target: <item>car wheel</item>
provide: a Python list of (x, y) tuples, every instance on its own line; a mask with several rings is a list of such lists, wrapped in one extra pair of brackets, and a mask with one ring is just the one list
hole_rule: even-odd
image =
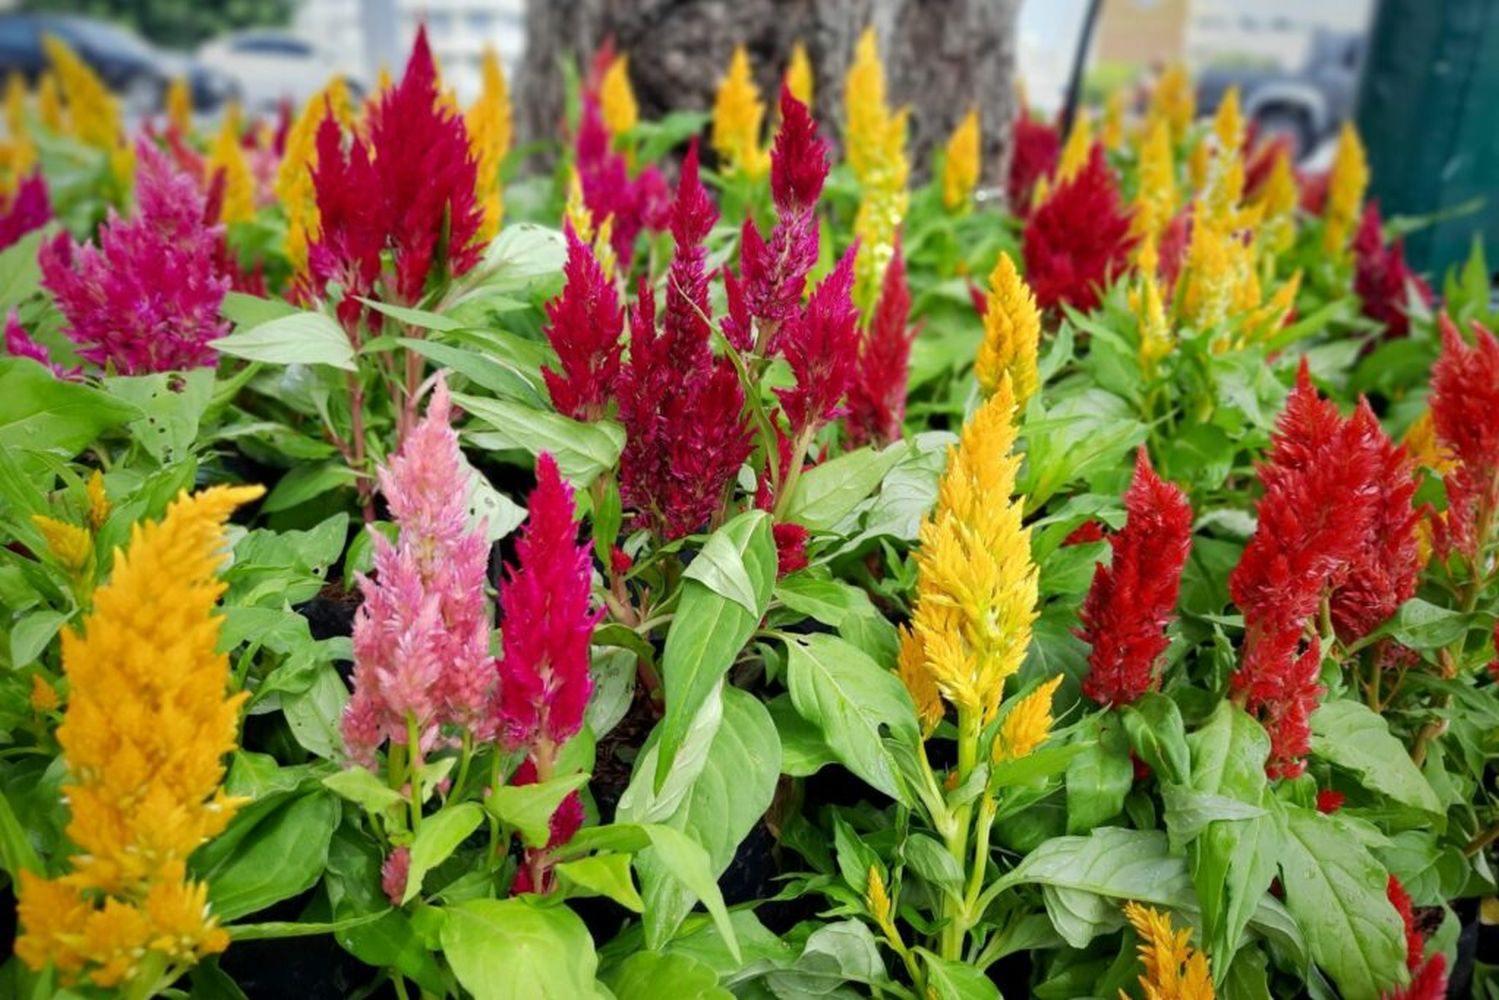
[(1292, 161), (1298, 161), (1309, 152), (1315, 140), (1307, 114), (1299, 109), (1282, 106), (1271, 106), (1256, 113), (1255, 122), (1262, 137), (1268, 141), (1282, 136), (1289, 141)]

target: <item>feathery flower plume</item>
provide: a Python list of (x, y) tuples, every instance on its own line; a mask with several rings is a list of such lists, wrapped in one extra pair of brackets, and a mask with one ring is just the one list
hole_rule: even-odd
[(795, 439), (837, 416), (839, 404), (854, 380), (859, 352), (858, 312), (852, 300), (855, 261), (859, 248), (856, 244), (848, 249), (836, 267), (814, 290), (804, 311), (794, 318), (783, 333), (781, 351), (796, 378), (794, 387), (775, 390), (790, 425), (790, 436)]
[(77, 370), (69, 371), (53, 361), (50, 352), (44, 346), (33, 339), (21, 325), (17, 311), (13, 308), (7, 312), (3, 331), (5, 352), (8, 356), (29, 358), (45, 366), (57, 377), (66, 378), (77, 374)]
[(575, 162), (584, 194), (584, 203), (595, 219), (612, 222), (612, 246), (616, 257), (628, 263), (638, 234), (644, 227), (655, 231), (665, 228), (670, 219), (670, 195), (665, 179), (654, 166), (647, 167), (632, 179), (624, 154), (612, 150), (611, 136), (604, 122), (598, 95), (584, 91), (577, 141)]
[(844, 88), (846, 157), (856, 176), (863, 182), (879, 165), (879, 161), (885, 149), (890, 113), (886, 103), (885, 80), (876, 33), (872, 25), (865, 28), (856, 42), (855, 54), (845, 79)]
[(1138, 450), (1133, 481), (1123, 497), (1128, 517), (1124, 528), (1108, 538), (1112, 553), (1110, 564), (1098, 564), (1091, 587), (1078, 615), (1083, 626), (1076, 634), (1090, 645), (1090, 672), (1082, 682), (1083, 694), (1102, 705), (1130, 704), (1158, 684), (1157, 666), (1169, 643), (1164, 631), (1174, 617), (1182, 570), (1191, 548), (1192, 512), (1183, 491), (1156, 475), (1144, 446)]
[(1178, 317), (1185, 323), (1199, 330), (1213, 329), (1237, 316), (1245, 316), (1261, 304), (1261, 290), (1254, 264), (1254, 249), (1249, 236), (1214, 220), (1203, 201), (1195, 202), (1193, 223), (1185, 261), (1178, 279), (1179, 295)]
[(906, 150), (908, 111), (892, 112), (886, 102), (884, 70), (880, 60), (876, 35), (872, 25), (861, 34), (845, 83), (845, 143), (847, 159), (863, 190), (853, 230), (861, 248), (856, 267), (855, 300), (862, 312), (871, 309), (881, 287), (884, 272), (893, 254), (896, 234), (907, 210), (909, 166)]
[(561, 294), (546, 305), (547, 324), (544, 332), (558, 355), (560, 372), (545, 366), (541, 371), (557, 411), (578, 420), (597, 420), (603, 416), (620, 370), (623, 317), (616, 290), (593, 253), (569, 224), (565, 228), (568, 249), (564, 273), (567, 281)]
[(711, 141), (714, 149), (726, 165), (725, 173), (757, 178), (763, 174), (768, 164), (766, 153), (760, 146), (760, 132), (765, 109), (751, 72), (747, 51), (741, 43), (734, 50), (728, 70), (718, 85), (713, 110)]
[(805, 45), (798, 40), (793, 46), (784, 76), (783, 87), (799, 102), (809, 108), (813, 106), (814, 92), (814, 73)]
[(1397, 877), (1391, 873), (1387, 882), (1387, 898), (1401, 918), (1406, 942), (1406, 968), (1412, 973), (1410, 982), (1406, 986), (1384, 993), (1381, 1000), (1443, 1000), (1447, 994), (1447, 983), (1445, 957), (1441, 952), (1436, 952), (1428, 959), (1424, 959), (1425, 939), (1416, 925), (1412, 900)]
[(213, 365), (217, 358), (209, 342), (228, 333), (228, 324), (218, 312), (230, 281), (217, 270), (222, 228), (204, 224), (205, 202), (192, 178), (174, 171), (166, 155), (144, 140), (139, 148), (140, 164), (136, 216), (125, 221), (112, 212), (99, 234), (99, 246), (75, 244), (65, 232), (43, 246), (39, 254), (44, 286), (53, 294), (67, 322), (63, 332), (78, 345), (81, 358), (129, 375)]
[(33, 524), (41, 533), (47, 544), (47, 552), (54, 562), (71, 576), (79, 579), (87, 572), (94, 559), (94, 542), (91, 532), (82, 527), (44, 515), (32, 515)]
[(1119, 150), (1124, 146), (1125, 136), (1124, 126), (1126, 93), (1123, 88), (1116, 88), (1110, 92), (1105, 101), (1104, 115), (1100, 133), (1100, 140), (1107, 151)]
[(1058, 185), (1071, 181), (1087, 164), (1093, 148), (1094, 140), (1090, 116), (1081, 108), (1062, 148), (1053, 183)]
[(1022, 759), (1028, 756), (1041, 746), (1049, 736), (1053, 721), (1051, 710), (1053, 697), (1063, 678), (1059, 673), (1016, 702), (1004, 717), (993, 746), (992, 755), (995, 763)]
[(528, 501), (529, 516), (517, 544), (517, 560), (501, 583), (499, 600), (502, 611), (502, 656), (498, 664), (500, 683), (496, 704), (502, 739), (512, 748), (535, 747), (543, 742), (557, 748), (579, 731), (592, 685), (589, 669), (589, 642), (600, 613), (590, 609), (590, 563), (587, 543), (579, 544), (572, 487), (562, 480), (553, 457), (543, 452), (537, 459), (537, 484)]
[(1399, 237), (1387, 244), (1382, 236), (1380, 211), (1376, 202), (1370, 201), (1365, 205), (1361, 223), (1352, 241), (1355, 265), (1354, 276), (1354, 290), (1359, 297), (1363, 315), (1381, 324), (1387, 338), (1406, 337), (1410, 326), (1409, 307), (1413, 294), (1430, 307), (1433, 300), (1432, 291), (1426, 282), (1409, 269), (1405, 260), (1403, 242)]
[(1169, 122), (1157, 117), (1147, 125), (1138, 155), (1138, 188), (1134, 204), (1134, 233), (1142, 239), (1142, 247), (1147, 244), (1154, 246), (1161, 236), (1162, 232), (1176, 214), (1178, 206), (1178, 194)]
[(989, 290), (983, 315), (984, 337), (979, 346), (974, 371), (980, 387), (986, 395), (993, 395), (1008, 374), (1018, 408), (1022, 409), (1039, 387), (1037, 364), (1041, 324), (1035, 297), (1018, 272), (1010, 255), (1002, 251), (989, 278)]
[(936, 681), (926, 664), (926, 650), (919, 631), (913, 626), (903, 626), (899, 628), (900, 642), (898, 665), (898, 676), (910, 695), (915, 706), (924, 739), (930, 736), (944, 717), (944, 708), (940, 691)]
[(861, 340), (854, 379), (848, 389), (845, 428), (850, 445), (856, 447), (868, 443), (885, 445), (900, 439), (905, 409), (910, 350), (918, 328), (908, 325), (911, 302), (903, 256), (898, 242), (894, 256), (885, 274), (884, 285), (872, 319)]
[(912, 629), (919, 638), (924, 670), (944, 697), (962, 712), (991, 721), (999, 708), (1005, 680), (1019, 669), (1029, 644), (1037, 596), (1037, 570), (1030, 556), (1029, 529), (1022, 526), (1022, 502), (1013, 493), (1021, 456), (1012, 453), (1016, 437), (1013, 394), (1007, 378), (966, 423), (957, 446), (949, 451), (948, 467), (940, 483), (936, 508), (921, 528), (921, 546), (916, 555), (918, 582)]
[(42, 42), (66, 105), (71, 134), (84, 144), (105, 154), (111, 173), (119, 183), (128, 184), (133, 163), (132, 150), (126, 139), (118, 106), (108, 88), (92, 68), (63, 41), (53, 35), (44, 35)]
[(1231, 85), (1222, 97), (1214, 117), (1212, 129), (1220, 154), (1236, 154), (1245, 141), (1245, 120), (1241, 110), (1240, 92), (1238, 85)]
[(951, 135), (946, 147), (942, 183), (944, 206), (952, 212), (968, 205), (979, 178), (981, 138), (980, 125), (977, 110), (971, 107)]
[(1182, 63), (1173, 63), (1164, 70), (1151, 94), (1148, 117), (1162, 119), (1170, 126), (1173, 143), (1179, 142), (1184, 139), (1196, 115), (1194, 91), (1189, 74)]
[(1365, 149), (1352, 122), (1345, 122), (1341, 130), (1327, 185), (1327, 197), (1324, 216), (1323, 251), (1341, 259), (1359, 217), (1361, 204), (1369, 179), (1369, 173)]
[(284, 150), (274, 181), (274, 194), (288, 215), (286, 252), (295, 272), (301, 274), (306, 271), (309, 242), (318, 238), (321, 231), (313, 174), (317, 166), (317, 147), (321, 122), (331, 114), (344, 129), (352, 124), (352, 113), (346, 84), (341, 76), (334, 76), (325, 88), (309, 99), (286, 136)]
[(12, 245), (28, 233), (40, 228), (52, 219), (52, 211), (46, 183), (42, 173), (38, 170), (20, 181), (14, 191), (8, 195), (0, 192), (0, 251)]
[(184, 75), (179, 74), (173, 78), (168, 88), (164, 102), (168, 124), (174, 130), (183, 135), (190, 133), (192, 128), (192, 101), (188, 81)]
[(1309, 630), (1323, 597), (1345, 581), (1376, 525), (1379, 493), (1375, 469), (1383, 435), (1366, 404), (1345, 421), (1333, 403), (1317, 396), (1304, 360), (1296, 384), (1276, 425), (1267, 462), (1258, 471), (1265, 491), (1257, 506), (1258, 526), (1229, 580), (1231, 596), (1245, 616), (1246, 634), (1240, 667), (1231, 679), (1236, 699), (1265, 725), (1271, 740), (1271, 757), (1266, 769), (1272, 777), (1295, 777), (1304, 770), (1310, 734), (1309, 721), (1323, 690), (1318, 682), (1321, 659), (1320, 637)]
[(1434, 523), (1436, 551), (1443, 558), (1455, 551), (1475, 565), (1499, 515), (1499, 429), (1493, 416), (1499, 407), (1499, 340), (1475, 321), (1471, 347), (1445, 313), (1441, 317), (1442, 351), (1432, 371), (1430, 406), (1436, 437), (1456, 467), (1442, 477), (1448, 502), (1445, 516)]
[(254, 185), (239, 134), (238, 113), (232, 112), (226, 115), (223, 125), (214, 142), (207, 164), (207, 180), (222, 185), (218, 221), (227, 224), (250, 221), (254, 216)]
[(1102, 147), (1095, 144), (1086, 165), (1075, 178), (1058, 186), (1056, 190), (1032, 212), (1024, 230), (1023, 247), (1029, 282), (1043, 311), (1065, 303), (1084, 311), (1096, 307), (1102, 288), (1112, 277), (1123, 272), (1136, 239), (1131, 235), (1131, 219), (1121, 204), (1116, 180), (1106, 162)]
[[(1262, 220), (1257, 240), (1268, 254), (1281, 254), (1293, 246), (1296, 231), (1295, 218), (1298, 196), (1298, 191), (1289, 153), (1285, 146), (1277, 144), (1273, 162), (1265, 182), (1259, 187), (1253, 204), (1260, 210)], [(1246, 184), (1250, 191), (1256, 191), (1255, 186)]]
[[(1191, 928), (1185, 928), (1178, 932), (1174, 929), (1169, 913), (1130, 901), (1125, 903), (1124, 913), (1140, 939), (1138, 947), (1143, 970), (1139, 980), (1145, 1000), (1213, 1000), (1215, 995), (1210, 968), (1205, 955), (1190, 946)], [(1120, 1000), (1128, 1000), (1128, 994), (1120, 990)]]
[(476, 197), (483, 212), (478, 234), (480, 243), (488, 243), (498, 231), (503, 214), (503, 200), (500, 169), (508, 153), (512, 138), (512, 115), (508, 87), (498, 55), (490, 45), (485, 47), (481, 68), (482, 88), (479, 96), (465, 114), (464, 120), (476, 173)]
[(613, 217), (605, 218), (601, 224), (596, 226), (593, 215), (585, 205), (581, 181), (575, 168), (569, 171), (568, 192), (564, 207), (564, 222), (571, 227), (579, 239), (590, 248), (605, 276), (611, 282), (615, 279), (617, 260), (612, 243)]
[(94, 606), (81, 631), (65, 630), (62, 636), (63, 664), (71, 685), (68, 703), (57, 735), (71, 779), (63, 786), (71, 816), (66, 835), (77, 848), (67, 874), (53, 880), (20, 872), (18, 957), (36, 971), (50, 963), (69, 985), (84, 977), (100, 989), (118, 988), (143, 975), (149, 992), (169, 984), (183, 969), (229, 945), (207, 903), (207, 886), (187, 877), (188, 856), (224, 829), (241, 802), (223, 793), (224, 756), (233, 749), (243, 693), (226, 697), (229, 675), (227, 654), (216, 650), (220, 620), (211, 613), (225, 586), (215, 577), (223, 560), (224, 524), (233, 508), (262, 494), (259, 487), (215, 487), (191, 496), (179, 495), (160, 522), (135, 525), (128, 546), (116, 556), (111, 581), (94, 592)]
[(1011, 211), (1023, 217), (1040, 201), (1035, 195), (1037, 184), (1055, 170), (1060, 154), (1061, 140), (1055, 127), (1032, 118), (1023, 103), (1013, 125), (1013, 148), (1006, 188), (1007, 201)]
[(62, 133), (66, 126), (61, 94), (56, 73), (49, 69), (43, 72), (37, 86), (37, 115), (44, 128), (54, 133)]
[(380, 487), (401, 534), (395, 545), (375, 534), (374, 577), (357, 578), (364, 600), (355, 617), (353, 692), (341, 720), (345, 747), (352, 761), (373, 767), (375, 750), (384, 742), (406, 746), (414, 729), (420, 745), (410, 751), (417, 755), (433, 747), (444, 724), (468, 729), (482, 740), (493, 735), (489, 707), (493, 670), (484, 589), (487, 579), (488, 546), (481, 527), (469, 530), (466, 469), (451, 422), (451, 401), (440, 375), (424, 418), (409, 430), (396, 455), (379, 474)]
[(604, 123), (612, 137), (618, 137), (633, 130), (638, 121), (638, 106), (629, 76), (629, 54), (620, 54), (610, 62), (602, 77), (600, 87), (600, 102)]
[(1153, 372), (1156, 364), (1173, 350), (1173, 340), (1167, 321), (1159, 283), (1152, 272), (1146, 272), (1138, 289), (1130, 289), (1129, 302), (1138, 322), (1139, 347), (1138, 355), (1142, 372), (1149, 377)]

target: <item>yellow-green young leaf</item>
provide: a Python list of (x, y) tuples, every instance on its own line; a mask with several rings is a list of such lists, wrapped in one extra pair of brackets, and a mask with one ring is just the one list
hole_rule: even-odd
[(608, 984), (616, 1000), (660, 1000), (666, 996), (674, 1000), (733, 1000), (733, 994), (718, 985), (719, 974), (710, 966), (684, 954), (662, 954), (657, 952), (639, 951), (629, 957), (617, 967)]
[(470, 802), (448, 807), (425, 818), (410, 847), (410, 863), (407, 880), (402, 899), (403, 904), (414, 898), (419, 892), (426, 873), (447, 859), (453, 852), (483, 821), (483, 811), (475, 804)]
[(576, 486), (586, 486), (601, 472), (614, 466), (624, 445), (624, 430), (619, 424), (606, 420), (584, 423), (564, 416), (511, 401), (454, 393), (452, 401), (481, 422), (493, 428), (493, 432), (469, 432), (470, 439), (489, 449), (520, 448), (534, 455), (544, 451), (553, 454), (563, 475)]
[(565, 898), (606, 896), (635, 913), (643, 912), (644, 905), (632, 879), (629, 855), (616, 853), (593, 856), (559, 864), (553, 869)]
[(500, 900), (484, 899), (463, 902), (447, 909), (440, 935), (441, 945), (456, 978), (475, 1000), (583, 1000), (594, 996), (597, 958), (591, 936), (582, 921), (566, 906), (539, 904), (532, 896)]
[(320, 789), (309, 794), (292, 797), (276, 795), (255, 803), (238, 813), (226, 831), (194, 855), (194, 871), (209, 883), (209, 898), (214, 914), (229, 922), (306, 891), (320, 879), (327, 863), (329, 842), (338, 819), (339, 807), (334, 795)]
[(280, 364), (324, 365), (351, 372), (357, 370), (353, 348), (343, 327), (333, 318), (323, 313), (300, 312), (266, 321), (212, 341), (210, 345), (221, 353), (249, 360)]
[(550, 819), (566, 797), (588, 782), (589, 774), (578, 773), (540, 783), (522, 786), (503, 786), (493, 791), (485, 800), (485, 808), (500, 821), (518, 830), (527, 846), (535, 848), (545, 848), (550, 838)]
[(355, 803), (368, 812), (377, 813), (393, 806), (402, 805), (404, 797), (364, 767), (354, 766), (323, 778), (323, 784), (341, 797)]

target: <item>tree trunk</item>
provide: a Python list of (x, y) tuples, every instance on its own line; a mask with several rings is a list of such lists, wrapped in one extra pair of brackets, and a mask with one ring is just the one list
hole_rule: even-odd
[(836, 143), (843, 131), (843, 83), (858, 35), (868, 23), (876, 27), (887, 75), (887, 97), (893, 106), (911, 106), (910, 153), (914, 177), (926, 177), (932, 155), (971, 106), (980, 109), (984, 137), (983, 183), (1000, 186), (1008, 168), (1011, 122), (1014, 116), (1015, 24), (1020, 0), (568, 0), (527, 0), (527, 46), (517, 82), (517, 124), (524, 139), (556, 137), (562, 120), (563, 86), (558, 59), (572, 59), (581, 69), (606, 37), (630, 56), (630, 74), (643, 117), (657, 117), (669, 109), (711, 109), (715, 89), (736, 44), (746, 44), (763, 95), (772, 100), (794, 42), (806, 44), (816, 76), (816, 111)]

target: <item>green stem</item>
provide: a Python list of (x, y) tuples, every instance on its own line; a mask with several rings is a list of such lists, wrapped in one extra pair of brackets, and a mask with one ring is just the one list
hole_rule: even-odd
[(459, 768), (450, 793), (455, 800), (462, 795), (467, 779), (473, 752), (471, 732), (465, 727), (462, 736), (462, 744)]
[(417, 721), (413, 713), (407, 713), (407, 730), (409, 754), (408, 780), (411, 815), (411, 827), (414, 835), (419, 832), (422, 815), (422, 797), (420, 772), (422, 767), (422, 758)]
[[(978, 708), (960, 708), (958, 715), (958, 757), (957, 786), (966, 782), (978, 763), (979, 738), (982, 726), (982, 717)], [(966, 929), (958, 903), (946, 896), (943, 907), (946, 922), (942, 929), (940, 943), (940, 954), (945, 959), (955, 961), (960, 960)], [(961, 869), (967, 861), (968, 835), (972, 810), (971, 802), (958, 807), (954, 815), (954, 823), (947, 841), (948, 851)]]

